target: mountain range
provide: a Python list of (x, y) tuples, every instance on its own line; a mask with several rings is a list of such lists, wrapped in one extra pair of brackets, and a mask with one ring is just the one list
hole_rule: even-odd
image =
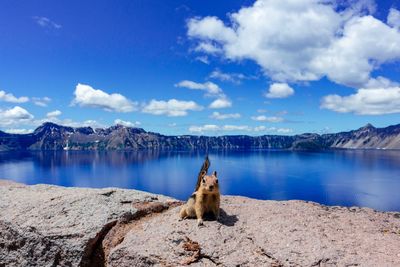
[(12, 134), (0, 131), (0, 151), (48, 150), (123, 150), (156, 149), (188, 150), (195, 149), (203, 150), (212, 149), (273, 149), (306, 150), (345, 149), (400, 149), (400, 124), (390, 126), (383, 128), (376, 128), (370, 124), (356, 130), (330, 134), (324, 134), (308, 133), (290, 136), (270, 135), (255, 136), (239, 135), (213, 136), (196, 136), (190, 135), (168, 136), (152, 132), (148, 132), (143, 129), (118, 125), (107, 128), (78, 127), (76, 128), (58, 125), (50, 122), (46, 122), (37, 128), (33, 133), (25, 134)]

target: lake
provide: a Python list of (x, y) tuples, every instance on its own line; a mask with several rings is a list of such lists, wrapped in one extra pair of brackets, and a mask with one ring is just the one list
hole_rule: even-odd
[[(210, 171), (217, 170), (222, 194), (238, 195), (261, 199), (284, 200), (296, 199), (313, 201), (328, 205), (359, 206), (368, 207), (384, 211), (400, 211), (400, 151), (364, 150), (342, 150), (318, 152), (299, 152), (272, 150), (261, 151), (224, 151), (208, 152), (211, 163)], [(137, 189), (167, 195), (183, 200), (191, 194), (196, 183), (197, 175), (205, 156), (205, 152), (174, 152), (150, 151), (128, 152), (99, 152), (64, 151), (60, 152), (42, 152), (0, 153), (0, 178), (30, 184), (44, 183), (57, 185), (100, 188), (105, 187), (115, 187)]]

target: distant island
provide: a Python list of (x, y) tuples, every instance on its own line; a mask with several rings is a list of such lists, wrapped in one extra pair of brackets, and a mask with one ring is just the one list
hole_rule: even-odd
[(0, 151), (71, 150), (127, 150), (150, 149), (163, 149), (186, 150), (197, 149), (201, 150), (214, 149), (272, 149), (305, 150), (348, 149), (400, 149), (400, 124), (390, 126), (383, 128), (376, 128), (370, 124), (356, 130), (331, 134), (322, 134), (308, 133), (290, 136), (272, 135), (253, 136), (243, 135), (208, 136), (197, 136), (189, 135), (169, 136), (145, 131), (144, 129), (117, 125), (107, 128), (80, 127), (76, 128), (58, 125), (50, 122), (45, 122), (32, 133), (26, 134), (9, 134), (0, 130)]

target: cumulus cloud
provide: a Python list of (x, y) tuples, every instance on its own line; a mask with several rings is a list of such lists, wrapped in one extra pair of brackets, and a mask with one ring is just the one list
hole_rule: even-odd
[(115, 93), (110, 94), (98, 89), (95, 89), (88, 85), (81, 84), (79, 83), (76, 87), (74, 94), (75, 98), (72, 102), (73, 105), (77, 105), (85, 107), (89, 107), (100, 108), (107, 111), (112, 112), (129, 112), (133, 111), (137, 109), (137, 103), (130, 100), (121, 94)]
[(209, 108), (214, 109), (218, 109), (231, 107), (232, 106), (232, 102), (227, 98), (223, 96), (213, 101), (209, 106)]
[(209, 54), (216, 54), (221, 52), (223, 51), (219, 48), (215, 46), (211, 43), (204, 42), (199, 44), (198, 44), (194, 50), (200, 52), (205, 52)]
[(66, 120), (62, 120), (52, 121), (58, 124), (73, 127), (86, 127), (99, 128), (103, 128), (107, 126), (104, 124), (95, 120), (90, 119), (83, 121), (76, 121), (69, 119), (64, 119)]
[(253, 127), (246, 125), (223, 125), (221, 126), (213, 124), (204, 124), (206, 125), (196, 126), (190, 126), (188, 130), (192, 133), (199, 134), (203, 134), (209, 132), (213, 134), (217, 134), (225, 132), (233, 131), (250, 132), (261, 133), (259, 132), (272, 133), (287, 134), (293, 132), (293, 130), (288, 128), (281, 128), (271, 127), (259, 126)]
[(230, 14), (228, 23), (224, 23), (220, 18), (215, 17), (193, 18), (188, 21), (188, 36), (199, 44), (211, 44), (222, 52), (223, 57), (232, 61), (253, 60), (261, 67), (265, 74), (274, 81), (280, 82), (303, 81), (313, 81), (318, 80), (325, 76), (334, 82), (353, 87), (363, 86), (369, 80), (371, 72), (384, 63), (399, 59), (400, 55), (400, 32), (395, 28), (398, 23), (396, 10), (391, 10), (388, 19), (388, 25), (370, 15), (374, 8), (370, 1), (353, 1), (347, 6), (342, 6), (335, 1), (326, 1), (306, 0), (294, 1), (258, 0), (251, 6), (242, 8), (238, 11)]
[(116, 119), (115, 121), (114, 119), (114, 124), (116, 124), (117, 126), (117, 124), (129, 127), (137, 127), (141, 125), (142, 124), (138, 121), (133, 122), (121, 120), (122, 119)]
[(14, 108), (4, 110), (0, 110), (0, 126), (5, 126), (22, 124), (26, 124), (32, 122), (34, 116), (25, 109), (19, 106), (12, 107)]
[(220, 130), (220, 127), (216, 125), (212, 124), (205, 124), (207, 125), (199, 126), (190, 126), (189, 128), (189, 132), (194, 133), (200, 133), (210, 131), (216, 131)]
[(165, 115), (173, 117), (178, 116), (186, 116), (188, 113), (188, 111), (198, 111), (204, 108), (193, 101), (182, 101), (174, 99), (171, 99), (167, 101), (161, 101), (153, 99), (143, 107), (142, 112), (147, 113), (155, 115)]
[(46, 107), (51, 100), (49, 97), (33, 97), (32, 100), (33, 103), (38, 106), (45, 107)]
[(396, 113), (400, 113), (400, 86), (391, 86), (387, 87), (365, 88), (358, 89), (356, 93), (346, 96), (341, 96), (334, 94), (326, 96), (322, 99), (321, 108), (332, 110), (341, 113), (353, 113), (361, 115), (376, 115)]
[(45, 28), (49, 28), (58, 29), (62, 28), (62, 25), (58, 24), (46, 17), (35, 16), (31, 18), (40, 26)]
[(177, 87), (181, 87), (190, 89), (195, 90), (201, 90), (206, 92), (206, 96), (217, 98), (209, 105), (209, 108), (216, 109), (231, 107), (232, 103), (230, 99), (225, 95), (220, 87), (216, 84), (212, 82), (199, 83), (187, 80), (184, 80), (174, 85)]
[(275, 123), (282, 122), (285, 120), (282, 117), (272, 116), (269, 117), (264, 115), (258, 115), (260, 116), (255, 116), (251, 117), (252, 120), (264, 122), (268, 122)]
[(193, 133), (215, 132), (226, 131), (251, 131), (251, 127), (250, 127), (246, 125), (226, 125), (220, 126), (212, 124), (205, 124), (207, 125), (197, 126), (191, 126), (189, 127), (189, 131)]
[(46, 115), (47, 118), (54, 118), (59, 116), (63, 113), (59, 110), (53, 110), (55, 111), (48, 112)]
[(389, 25), (395, 28), (399, 29), (400, 27), (400, 11), (396, 9), (392, 8), (391, 8), (388, 15), (387, 20), (388, 25)]
[(187, 80), (184, 80), (174, 85), (177, 87), (181, 87), (186, 88), (193, 90), (201, 90), (211, 95), (217, 95), (222, 93), (222, 91), (220, 87), (216, 84), (211, 82), (199, 83)]
[(213, 112), (210, 116), (210, 118), (219, 120), (232, 119), (237, 119), (241, 117), (242, 116), (238, 113), (231, 113), (223, 114), (219, 112)]
[(292, 133), (293, 131), (292, 129), (288, 128), (280, 128), (272, 127), (260, 126), (256, 126), (258, 127), (254, 127), (254, 131), (257, 132), (263, 132), (272, 133), (285, 134)]
[(26, 134), (31, 133), (35, 130), (31, 129), (15, 128), (8, 128), (10, 129), (5, 129), (4, 132), (12, 134)]
[(265, 97), (270, 98), (285, 98), (290, 96), (294, 94), (294, 90), (286, 83), (274, 83), (272, 84), (271, 84), (268, 90), (265, 94)]
[(218, 69), (216, 69), (210, 73), (209, 78), (214, 79), (216, 79), (225, 82), (230, 82), (236, 84), (240, 84), (242, 80), (249, 79), (254, 79), (257, 77), (253, 76), (247, 76), (241, 73), (225, 73)]
[(208, 65), (209, 63), (210, 65), (210, 62), (207, 56), (199, 56), (195, 58), (196, 60)]
[(0, 101), (3, 101), (11, 103), (24, 103), (29, 101), (29, 98), (25, 96), (19, 97), (15, 97), (12, 93), (8, 93), (2, 90), (0, 92)]

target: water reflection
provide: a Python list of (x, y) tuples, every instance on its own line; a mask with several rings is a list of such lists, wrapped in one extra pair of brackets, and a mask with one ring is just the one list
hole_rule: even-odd
[[(210, 153), (211, 169), (219, 172), (222, 194), (241, 195), (262, 199), (274, 199), (278, 200), (295, 199), (310, 200), (329, 205), (366, 206), (381, 210), (400, 210), (400, 195), (397, 191), (400, 187), (400, 151), (352, 151), (306, 152), (270, 151), (216, 151)], [(146, 150), (133, 152), (78, 152), (74, 151), (22, 153), (0, 153), (0, 178), (10, 179), (29, 184), (45, 183), (69, 186), (133, 188), (172, 196), (179, 199), (185, 199), (193, 190), (198, 170), (206, 153), (199, 151), (175, 152), (171, 151)]]

